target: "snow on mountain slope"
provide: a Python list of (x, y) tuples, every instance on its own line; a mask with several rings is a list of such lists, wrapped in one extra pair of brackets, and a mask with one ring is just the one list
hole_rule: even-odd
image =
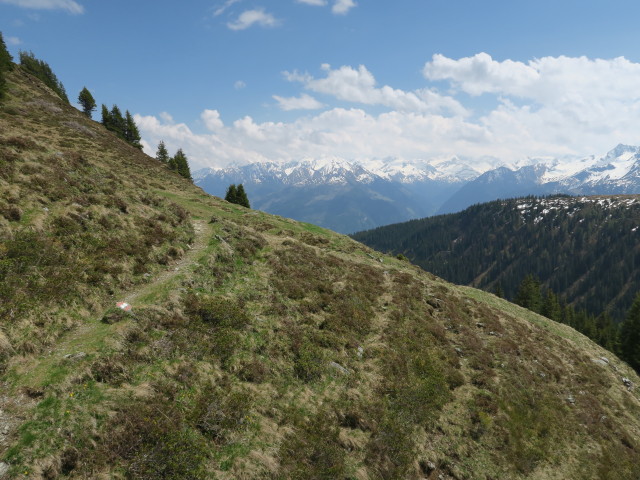
[[(519, 159), (508, 165), (499, 165), (497, 159), (489, 157), (471, 160), (452, 156), (409, 162), (401, 158), (373, 159), (365, 163), (351, 162), (338, 157), (309, 158), (287, 163), (259, 163), (218, 169), (205, 169), (194, 172), (194, 182), (213, 195), (222, 195), (230, 183), (243, 183), (255, 201), (255, 205), (274, 206), (277, 198), (284, 198), (286, 188), (313, 187), (313, 199), (305, 197), (303, 189), (297, 192), (296, 201), (312, 202), (319, 209), (324, 208), (319, 200), (326, 196), (321, 190), (335, 188), (327, 198), (335, 198), (337, 186), (342, 188), (340, 195), (348, 200), (347, 192), (358, 188), (360, 202), (394, 198), (395, 207), (406, 213), (390, 214), (378, 221), (399, 221), (419, 215), (457, 212), (473, 204), (504, 198), (510, 198), (527, 195), (545, 195), (559, 193), (582, 195), (640, 193), (640, 146), (619, 145), (605, 155), (599, 156)], [(296, 212), (287, 208), (286, 213), (295, 217)], [(270, 213), (285, 214), (275, 210)]]

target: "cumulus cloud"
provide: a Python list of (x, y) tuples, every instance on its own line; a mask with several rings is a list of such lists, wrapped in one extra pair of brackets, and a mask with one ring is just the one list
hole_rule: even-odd
[(448, 80), (456, 87), (471, 95), (491, 93), (529, 99), (544, 103), (563, 101), (574, 101), (579, 98), (614, 98), (634, 100), (640, 97), (638, 82), (640, 75), (640, 64), (633, 63), (623, 57), (608, 60), (583, 57), (545, 57), (524, 63), (510, 60), (498, 62), (485, 52), (457, 60), (434, 54), (432, 61), (427, 63), (422, 71), (428, 80)]
[(234, 83), (234, 89), (239, 90), (243, 89), (246, 87), (246, 83), (244, 81), (240, 80), (239, 80)]
[(12, 4), (20, 7), (39, 10), (40, 9), (48, 10), (61, 9), (73, 14), (81, 14), (85, 12), (83, 6), (72, 0), (0, 0), (0, 3)]
[(273, 95), (273, 97), (278, 103), (278, 107), (285, 111), (298, 110), (316, 110), (324, 107), (325, 105), (314, 98), (307, 94), (303, 93), (300, 97), (284, 97)]
[(22, 44), (22, 42), (19, 38), (14, 36), (11, 36), (6, 38), (6, 43), (9, 45), (16, 46)]
[[(331, 8), (332, 13), (339, 15), (345, 15), (353, 8), (357, 6), (356, 2), (353, 0), (335, 0)], [(313, 6), (327, 6), (329, 2), (326, 0), (296, 0), (297, 3), (300, 3)]]
[(272, 14), (268, 13), (262, 8), (257, 8), (259, 9), (247, 10), (241, 13), (235, 21), (227, 23), (228, 28), (232, 30), (244, 30), (252, 26), (257, 25), (265, 27), (276, 27), (280, 22)]
[(425, 89), (409, 92), (387, 86), (377, 87), (375, 77), (363, 64), (356, 69), (350, 66), (343, 66), (337, 69), (331, 69), (330, 65), (324, 64), (321, 68), (327, 72), (327, 77), (317, 79), (307, 74), (284, 72), (284, 76), (287, 80), (303, 83), (306, 89), (316, 92), (332, 96), (340, 100), (368, 105), (380, 105), (403, 111), (426, 112), (439, 112), (446, 111), (458, 115), (468, 115), (466, 109), (457, 101), (451, 97), (443, 96), (433, 90)]
[(210, 110), (206, 109), (200, 116), (208, 130), (215, 132), (216, 131), (222, 129), (224, 125), (217, 110)]
[(161, 112), (159, 115), (161, 119), (168, 123), (173, 123), (174, 121), (172, 115), (167, 112)]
[(332, 13), (342, 15), (348, 14), (349, 10), (357, 6), (354, 0), (336, 0), (332, 8)]
[(498, 98), (499, 106), (484, 116), (482, 121), (493, 131), (500, 132), (501, 138), (510, 137), (514, 142), (518, 138), (526, 138), (556, 146), (558, 150), (567, 149), (579, 149), (580, 142), (593, 148), (604, 147), (602, 139), (607, 138), (612, 147), (616, 142), (638, 143), (638, 137), (628, 127), (627, 122), (637, 123), (640, 119), (640, 64), (631, 62), (623, 57), (611, 59), (590, 59), (586, 57), (545, 57), (524, 63), (510, 60), (496, 61), (484, 52), (474, 56), (455, 60), (439, 55), (434, 55), (431, 62), (426, 63), (423, 72), (428, 80), (448, 80), (453, 86), (471, 95), (493, 94)]
[[(607, 60), (586, 58), (550, 57), (521, 62), (511, 60), (497, 61), (486, 54), (479, 54), (455, 60), (437, 54), (424, 66), (425, 88), (412, 91), (377, 85), (374, 76), (365, 66), (334, 68), (323, 65), (324, 77), (316, 78), (307, 73), (285, 72), (285, 79), (299, 83), (308, 91), (330, 96), (339, 105), (311, 115), (307, 113), (290, 122), (258, 122), (248, 115), (224, 125), (217, 110), (205, 110), (200, 118), (209, 131), (203, 134), (194, 132), (186, 124), (169, 122), (167, 116), (135, 117), (147, 145), (155, 145), (163, 139), (171, 149), (182, 147), (196, 167), (265, 161), (284, 162), (306, 158), (339, 157), (364, 163), (393, 156), (411, 162), (457, 155), (473, 159), (492, 157), (508, 163), (528, 157), (602, 154), (619, 143), (640, 144), (640, 88), (640, 65), (621, 58)], [(490, 95), (496, 103), (483, 103), (485, 110), (470, 112), (461, 104), (467, 96), (443, 96), (432, 88), (431, 81), (447, 82), (454, 90), (470, 95)], [(284, 110), (313, 106), (318, 100), (306, 92), (294, 97), (273, 97)], [(371, 106), (385, 106), (387, 111), (375, 114), (366, 110)]]

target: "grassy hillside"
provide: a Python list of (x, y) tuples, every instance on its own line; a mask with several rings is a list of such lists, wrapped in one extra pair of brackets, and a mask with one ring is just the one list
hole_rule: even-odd
[(450, 281), (488, 290), (501, 286), (507, 298), (515, 298), (518, 287), (526, 275), (532, 274), (539, 278), (543, 285), (578, 308), (587, 310), (594, 315), (607, 311), (618, 321), (623, 319), (640, 287), (640, 244), (638, 240), (640, 221), (640, 195), (618, 195), (617, 196), (528, 198), (496, 201), (470, 207), (463, 212), (392, 225), (356, 234), (354, 238), (382, 251), (404, 254), (414, 263)]
[[(411, 478), (476, 479), (514, 478), (565, 479), (637, 479), (640, 474), (640, 397), (635, 387), (640, 379), (624, 364), (570, 328), (538, 316), (479, 290), (455, 286), (400, 260), (379, 254), (343, 235), (237, 206), (207, 195), (66, 105), (38, 82), (17, 69), (9, 75), (9, 98), (0, 108), (0, 262), (2, 298), (0, 313), (0, 478), (243, 479), (388, 479)], [(112, 307), (120, 300), (134, 305), (130, 314)]]

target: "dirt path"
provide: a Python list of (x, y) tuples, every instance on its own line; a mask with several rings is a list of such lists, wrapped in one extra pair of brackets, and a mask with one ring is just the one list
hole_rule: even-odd
[[(36, 357), (29, 359), (24, 358), (18, 369), (19, 373), (26, 381), (22, 386), (40, 390), (41, 381), (47, 377), (50, 369), (66, 358), (75, 361), (95, 351), (100, 342), (113, 334), (113, 330), (99, 321), (87, 321), (70, 331), (56, 342), (54, 346)], [(193, 266), (198, 258), (206, 248), (212, 231), (212, 227), (203, 220), (195, 220), (193, 224), (195, 235), (194, 241), (189, 250), (166, 270), (155, 275), (149, 282), (130, 291), (113, 302), (112, 309), (116, 301), (124, 301), (132, 305), (135, 311), (138, 300), (149, 294)], [(0, 394), (0, 458), (13, 443), (18, 433), (18, 428), (24, 418), (29, 416), (26, 412), (34, 408), (38, 401), (25, 397), (23, 393), (15, 392), (12, 396)], [(4, 478), (9, 468), (7, 464), (0, 462), (0, 480)], [(0, 384), (0, 393), (8, 391), (7, 385)], [(102, 317), (103, 312), (95, 316), (96, 320)]]
[(207, 246), (211, 230), (210, 226), (205, 222), (201, 220), (195, 220), (193, 224), (195, 235), (195, 239), (189, 250), (176, 262), (170, 266), (170, 268), (158, 274), (149, 282), (129, 292), (117, 300), (127, 302), (135, 308), (136, 300), (156, 289), (161, 285), (169, 281), (177, 275), (189, 268), (194, 263), (198, 256)]
[[(24, 360), (18, 367), (18, 373), (21, 375), (29, 373), (27, 382), (35, 386), (47, 375), (47, 371), (53, 363), (69, 356), (86, 355), (94, 351), (105, 338), (113, 334), (112, 330), (106, 325), (98, 321), (86, 321), (58, 339), (52, 347), (37, 357)], [(151, 281), (115, 298), (107, 308), (112, 308), (116, 306), (116, 302), (124, 301), (133, 306), (134, 310), (139, 304), (137, 300), (157, 290), (162, 285), (169, 282), (192, 266), (206, 247), (211, 233), (211, 227), (205, 222), (200, 220), (193, 222), (195, 234), (194, 242), (184, 256), (166, 270), (153, 277)], [(97, 320), (103, 317), (104, 311), (93, 317)]]

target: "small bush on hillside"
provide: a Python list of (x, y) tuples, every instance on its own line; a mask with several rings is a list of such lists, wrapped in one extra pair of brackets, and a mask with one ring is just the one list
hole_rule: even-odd
[(217, 388), (207, 388), (200, 397), (199, 401), (194, 410), (194, 420), (199, 431), (205, 436), (220, 444), (225, 444), (234, 433), (246, 430), (250, 426), (249, 417), (251, 406), (251, 396), (240, 390), (229, 391), (231, 386), (226, 384)]
[(113, 324), (129, 318), (131, 314), (117, 307), (112, 307), (106, 311), (101, 319), (102, 323), (109, 324)]
[(190, 317), (198, 319), (206, 324), (216, 327), (235, 329), (240, 329), (246, 326), (250, 320), (244, 308), (237, 301), (227, 299), (223, 297), (215, 297), (203, 295), (188, 294), (184, 301), (185, 311)]
[(307, 421), (300, 422), (285, 438), (280, 447), (279, 456), (281, 460), (280, 478), (286, 478), (294, 480), (319, 479), (337, 479), (348, 478), (348, 473), (346, 465), (346, 452), (341, 446), (339, 440), (339, 430), (336, 426), (336, 420), (331, 414), (320, 412)]
[(127, 473), (126, 478), (134, 480), (148, 480), (153, 479), (180, 480), (184, 479), (203, 480), (209, 478), (205, 466), (210, 453), (206, 443), (197, 430), (189, 426), (181, 413), (170, 404), (159, 398), (135, 402), (124, 407), (110, 420), (107, 428), (108, 436), (104, 438), (97, 448), (99, 452), (86, 452), (89, 458), (102, 459), (108, 464), (121, 463)]

